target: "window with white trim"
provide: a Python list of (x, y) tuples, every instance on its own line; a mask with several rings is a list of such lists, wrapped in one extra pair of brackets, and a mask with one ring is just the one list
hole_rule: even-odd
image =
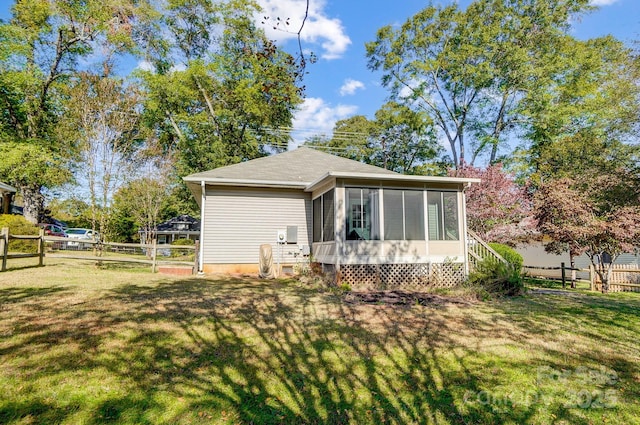
[(379, 189), (359, 188), (345, 188), (346, 201), (346, 240), (380, 240), (380, 235), (379, 193)]

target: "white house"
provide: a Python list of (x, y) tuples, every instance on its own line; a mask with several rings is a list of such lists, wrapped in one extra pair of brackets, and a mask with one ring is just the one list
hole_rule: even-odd
[(304, 147), (290, 151), (188, 176), (183, 178), (201, 206), (201, 233), (200, 272), (257, 273), (261, 244), (272, 244), (274, 260), (284, 267), (291, 267), (309, 255), (312, 262), (321, 264), (324, 270), (334, 272), (338, 279), (354, 284), (383, 285), (412, 282), (417, 284), (434, 283), (434, 279), (446, 285), (456, 283), (463, 279), (467, 270), (466, 222), (464, 190), (478, 179), (404, 175)]

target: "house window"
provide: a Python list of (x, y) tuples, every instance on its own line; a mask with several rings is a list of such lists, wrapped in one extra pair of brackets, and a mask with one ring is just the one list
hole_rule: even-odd
[(346, 203), (347, 207), (346, 211), (347, 215), (346, 220), (346, 240), (380, 240), (379, 231), (380, 226), (379, 213), (379, 193), (378, 189), (357, 188), (346, 188)]
[(352, 221), (352, 228), (365, 228), (367, 220), (366, 215), (366, 210), (363, 210), (361, 205), (359, 204), (357, 205), (352, 205), (352, 215), (351, 213)]
[(400, 190), (393, 190), (385, 189), (383, 197), (384, 217), (384, 236), (385, 240), (425, 240), (424, 215), (424, 203), (422, 191)]
[(313, 200), (313, 242), (333, 241), (335, 238), (334, 226), (335, 216), (335, 211), (334, 207), (335, 203), (334, 198), (334, 190), (332, 189), (321, 196)]
[(458, 209), (457, 192), (436, 192), (429, 191), (427, 195), (428, 215), (428, 228), (429, 240), (459, 240)]

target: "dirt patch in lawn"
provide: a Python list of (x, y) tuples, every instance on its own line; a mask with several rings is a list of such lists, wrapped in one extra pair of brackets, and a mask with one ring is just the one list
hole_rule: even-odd
[(381, 291), (353, 292), (344, 295), (344, 301), (349, 304), (367, 304), (408, 306), (411, 305), (421, 305), (425, 306), (432, 305), (445, 305), (449, 304), (470, 305), (475, 303), (471, 300), (462, 298), (463, 297), (446, 296), (430, 293), (411, 292), (395, 290)]

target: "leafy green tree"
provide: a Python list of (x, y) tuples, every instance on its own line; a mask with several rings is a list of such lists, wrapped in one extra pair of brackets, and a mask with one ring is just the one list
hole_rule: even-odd
[(70, 77), (79, 69), (79, 61), (93, 54), (98, 43), (113, 43), (119, 51), (133, 46), (132, 22), (137, 11), (146, 5), (145, 1), (126, 0), (115, 2), (105, 2), (101, 0), (72, 1), (54, 0), (19, 0), (12, 6), (12, 16), (8, 23), (0, 23), (0, 118), (0, 149), (4, 155), (0, 168), (0, 177), (16, 186), (23, 196), (25, 217), (34, 224), (41, 218), (44, 208), (43, 188), (50, 188), (71, 180), (69, 161), (76, 151), (72, 140), (59, 139), (54, 130), (64, 115), (66, 105), (66, 88)]
[(447, 168), (438, 163), (438, 155), (442, 154), (442, 149), (438, 143), (430, 119), (424, 113), (414, 111), (404, 105), (389, 101), (375, 113), (375, 120), (370, 120), (361, 114), (336, 122), (331, 138), (318, 138), (307, 141), (308, 145), (328, 151), (340, 156), (406, 174), (442, 174)]
[(445, 6), (430, 5), (409, 19), (398, 30), (389, 25), (378, 30), (376, 41), (366, 44), (370, 69), (383, 71), (382, 84), (390, 89), (393, 97), (427, 113), (440, 133), (448, 142), (455, 166), (461, 167), (468, 163), (472, 165), (477, 156), (489, 149), (489, 161), (493, 162), (498, 159), (499, 146), (521, 122), (522, 107), (521, 100), (535, 88), (543, 95), (547, 86), (546, 75), (563, 74), (564, 70), (557, 68), (557, 57), (562, 54), (570, 55), (570, 50), (562, 50), (570, 19), (589, 8), (589, 0), (571, 0), (555, 3), (553, 8), (544, 0), (478, 0), (471, 3), (465, 11), (456, 4)]
[(155, 232), (158, 224), (164, 219), (170, 218), (162, 215), (164, 206), (169, 199), (168, 195), (170, 190), (165, 178), (142, 177), (131, 181), (120, 189), (114, 196), (114, 208), (111, 217), (112, 226), (114, 231), (113, 238), (130, 241), (140, 238), (142, 243), (147, 243), (156, 237)]
[(53, 199), (48, 203), (47, 208), (49, 215), (65, 223), (69, 227), (79, 227), (86, 228), (91, 226), (91, 209), (88, 203), (83, 200), (76, 197), (69, 197), (71, 198), (59, 199)]
[(334, 126), (331, 137), (317, 137), (307, 140), (304, 144), (321, 149), (346, 158), (361, 162), (369, 163), (374, 149), (374, 136), (376, 129), (376, 123), (370, 120), (363, 115), (356, 115), (345, 119), (337, 121)]
[(564, 40), (566, 54), (557, 60), (563, 63), (564, 73), (550, 76), (543, 92), (534, 90), (522, 100), (528, 124), (526, 129), (531, 143), (527, 158), (536, 183), (550, 178), (572, 177), (594, 168), (610, 170), (613, 164), (627, 167), (636, 160), (637, 148), (632, 147), (637, 138), (637, 129), (640, 122), (640, 74), (631, 50), (610, 36), (584, 42), (568, 38)]
[(375, 125), (373, 133), (375, 143), (371, 157), (371, 164), (387, 169), (406, 174), (418, 174), (421, 169), (419, 166), (427, 162), (431, 162), (438, 157), (442, 149), (437, 140), (431, 120), (425, 113), (413, 111), (409, 107), (390, 101), (375, 113)]
[(219, 3), (208, 0), (185, 1), (177, 0), (168, 3), (166, 16), (161, 25), (174, 42), (163, 46), (164, 53), (154, 61), (154, 71), (141, 73), (141, 80), (146, 88), (148, 99), (145, 105), (146, 123), (153, 129), (165, 151), (176, 153), (178, 176), (222, 166), (265, 155), (270, 147), (276, 149), (287, 142), (276, 128), (290, 125), (294, 108), (300, 103), (302, 89), (296, 85), (300, 78), (299, 69), (293, 57), (280, 49), (255, 27), (251, 17), (255, 10), (253, 3), (241, 0)]
[(92, 229), (99, 229), (101, 234), (107, 235), (112, 196), (117, 189), (135, 174), (138, 152), (144, 145), (139, 131), (140, 121), (139, 105), (141, 101), (139, 92), (135, 87), (126, 85), (121, 79), (107, 76), (100, 76), (88, 73), (80, 73), (73, 83), (69, 91), (69, 102), (64, 119), (59, 126), (60, 132), (70, 139), (75, 140), (79, 155), (76, 172), (85, 184), (88, 191), (91, 214)]

